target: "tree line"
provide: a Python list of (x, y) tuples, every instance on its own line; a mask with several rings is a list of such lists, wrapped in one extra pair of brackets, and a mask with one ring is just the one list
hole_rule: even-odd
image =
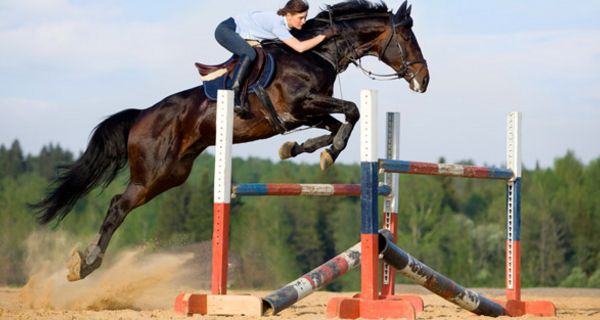
[[(400, 181), (398, 244), (409, 253), (447, 276), (469, 287), (504, 287), (504, 274), (506, 186), (503, 182), (472, 179), (402, 175)], [(230, 281), (235, 288), (276, 288), (296, 278), (358, 242), (360, 225), (360, 200), (354, 197), (239, 197), (232, 200), (230, 253), (235, 257)], [(570, 151), (548, 168), (524, 168), (522, 190), (522, 283), (524, 287), (539, 286), (591, 287), (600, 288), (600, 241), (596, 235), (600, 230), (600, 157), (585, 165)], [(23, 267), (26, 262), (26, 240), (31, 233), (39, 229), (65, 232), (86, 244), (97, 232), (113, 195), (121, 192), (128, 179), (128, 172), (124, 172), (105, 189), (98, 188), (81, 200), (61, 223), (41, 227), (36, 225), (34, 212), (26, 205), (42, 199), (50, 181), (75, 159), (74, 153), (52, 144), (44, 146), (38, 155), (25, 155), (17, 140), (9, 146), (0, 145), (0, 285), (22, 285), (28, 279)], [(116, 233), (109, 251), (150, 243), (159, 248), (170, 248), (210, 240), (212, 233), (212, 202), (214, 157), (204, 153), (197, 159), (193, 170), (186, 183), (161, 195), (146, 205), (133, 211)], [(324, 173), (316, 165), (276, 162), (255, 158), (234, 158), (233, 163), (233, 183), (360, 183), (360, 165), (337, 164)], [(356, 272), (330, 285), (329, 290), (358, 290), (360, 280)]]

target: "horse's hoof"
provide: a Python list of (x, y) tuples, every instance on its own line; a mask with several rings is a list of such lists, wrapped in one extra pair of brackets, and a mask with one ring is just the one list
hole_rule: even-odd
[(100, 266), (102, 262), (102, 255), (101, 251), (99, 247), (95, 245), (91, 245), (85, 250), (85, 254), (74, 248), (71, 252), (71, 257), (67, 265), (69, 273), (68, 272), (67, 279), (70, 281), (77, 281), (85, 278)]
[(66, 278), (70, 281), (77, 281), (81, 279), (81, 275), (80, 272), (81, 268), (81, 264), (83, 261), (83, 257), (81, 253), (75, 248), (71, 251), (71, 256), (67, 264), (67, 267), (69, 272)]
[(279, 156), (281, 160), (284, 160), (290, 158), (294, 156), (292, 152), (293, 152), (294, 148), (296, 148), (299, 146), (297, 142), (293, 142), (290, 141), (286, 142), (280, 147), (279, 152)]
[(328, 150), (325, 150), (321, 152), (320, 157), (320, 167), (322, 171), (324, 171), (334, 164), (334, 160), (332, 156)]

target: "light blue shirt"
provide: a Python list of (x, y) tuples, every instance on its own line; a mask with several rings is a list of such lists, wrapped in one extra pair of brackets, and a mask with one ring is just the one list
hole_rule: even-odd
[(277, 12), (265, 11), (257, 11), (237, 16), (234, 17), (236, 25), (236, 31), (243, 39), (264, 40), (271, 40), (278, 39), (283, 41), (292, 37), (288, 26), (284, 16), (277, 15)]

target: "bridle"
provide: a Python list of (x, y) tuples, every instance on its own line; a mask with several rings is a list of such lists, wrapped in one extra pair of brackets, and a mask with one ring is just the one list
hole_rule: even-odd
[[(372, 14), (368, 15), (362, 14), (347, 15), (336, 18), (336, 21), (344, 23), (344, 20), (352, 20), (361, 18), (388, 17), (390, 21), (391, 31), (386, 39), (382, 50), (378, 54), (378, 59), (381, 61), (386, 54), (387, 50), (394, 47), (399, 50), (402, 62), (401, 68), (397, 72), (388, 74), (381, 74), (375, 73), (363, 67), (356, 47), (346, 38), (342, 37), (346, 44), (351, 50), (351, 56), (344, 56), (340, 58), (338, 42), (337, 37), (334, 41), (336, 47), (335, 68), (338, 73), (344, 70), (339, 70), (340, 62), (342, 59), (346, 59), (362, 71), (365, 75), (373, 80), (394, 80), (404, 78), (408, 81), (414, 80), (422, 69), (421, 67), (416, 73), (410, 70), (410, 66), (421, 63), (426, 65), (426, 60), (422, 59), (417, 60), (407, 61), (407, 54), (406, 50), (397, 39), (396, 27), (408, 22), (408, 20), (399, 23), (395, 23), (393, 13), (389, 12), (376, 15)], [(335, 27), (335, 23), (331, 9), (329, 7), (329, 20), (319, 19), (318, 20), (329, 22), (331, 28)], [(394, 45), (391, 44), (395, 41)]]

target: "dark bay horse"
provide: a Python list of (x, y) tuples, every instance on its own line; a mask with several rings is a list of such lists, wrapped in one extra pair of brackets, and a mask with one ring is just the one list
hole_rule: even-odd
[[(96, 127), (85, 151), (79, 159), (62, 172), (45, 198), (33, 206), (39, 210), (38, 221), (43, 225), (54, 219), (62, 220), (78, 200), (99, 184), (108, 185), (128, 162), (130, 170), (130, 180), (124, 192), (113, 197), (96, 239), (83, 251), (74, 252), (70, 263), (68, 279), (72, 281), (82, 279), (99, 267), (112, 235), (132, 210), (146, 203), (162, 192), (181, 184), (188, 178), (195, 158), (204, 150), (215, 143), (215, 102), (208, 100), (201, 85), (172, 95), (145, 110), (129, 109), (110, 116)], [(329, 7), (307, 22), (302, 31), (295, 35), (303, 40), (334, 26), (338, 35), (325, 41), (313, 50), (300, 54), (280, 43), (266, 44), (262, 47), (273, 56), (277, 65), (274, 79), (266, 89), (280, 118), (288, 129), (309, 126), (328, 130), (330, 134), (309, 139), (303, 143), (287, 142), (280, 150), (281, 159), (327, 147), (321, 154), (321, 167), (325, 169), (332, 164), (344, 148), (360, 114), (355, 103), (331, 97), (336, 76), (351, 64), (359, 64), (358, 59), (364, 56), (375, 56), (394, 70), (394, 78), (405, 78), (413, 92), (425, 92), (429, 79), (428, 68), (412, 30), (412, 19), (405, 1), (395, 14), (383, 3), (374, 4), (364, 0), (350, 0)], [(248, 97), (252, 116), (244, 119), (236, 117), (234, 121), (234, 144), (268, 138), (279, 133), (271, 123), (271, 119), (254, 94)], [(330, 114), (343, 113), (346, 121), (342, 123)]]

